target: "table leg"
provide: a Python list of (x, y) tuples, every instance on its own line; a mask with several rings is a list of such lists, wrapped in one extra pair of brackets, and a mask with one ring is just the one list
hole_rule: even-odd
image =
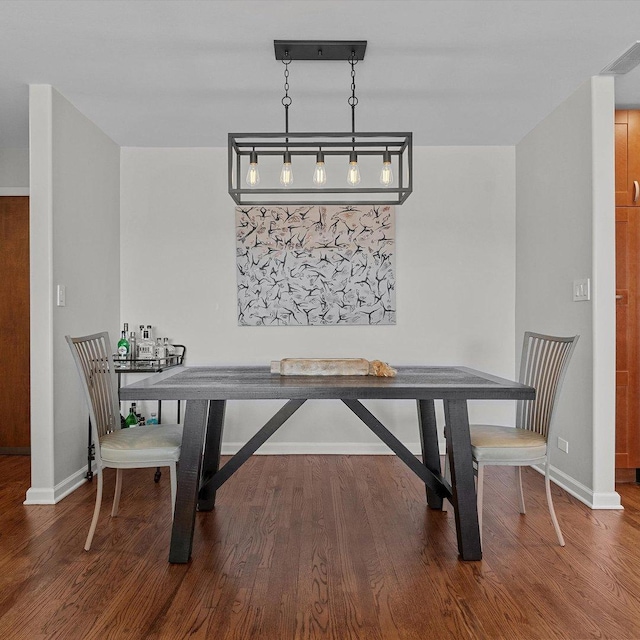
[[(213, 475), (219, 470), (221, 449), (226, 401), (222, 400), (213, 400), (209, 402), (209, 407), (202, 473), (202, 477), (208, 477)], [(198, 507), (198, 511), (211, 511), (215, 506), (216, 490), (211, 488), (211, 484), (205, 484), (199, 492)]]
[(191, 555), (197, 502), (200, 483), (203, 445), (207, 420), (208, 400), (188, 400), (186, 407), (182, 441), (181, 456), (178, 466), (177, 489), (176, 501), (171, 540), (169, 559), (170, 563), (187, 563)]
[[(437, 476), (441, 476), (441, 470), (434, 400), (418, 400), (417, 402), (419, 427), (423, 464), (432, 472)], [(433, 509), (437, 509), (441, 510), (443, 505), (443, 498), (439, 496), (426, 484), (426, 488), (427, 504)]]
[(451, 472), (453, 492), (453, 504), (455, 512), (456, 529), (459, 552), (463, 560), (480, 560), (482, 556), (478, 518), (469, 426), (466, 400), (445, 400), (444, 405), (447, 430), (447, 452)]

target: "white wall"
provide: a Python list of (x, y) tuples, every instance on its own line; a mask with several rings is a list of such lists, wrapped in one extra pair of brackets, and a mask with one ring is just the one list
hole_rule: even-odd
[[(226, 190), (226, 149), (173, 149), (123, 148), (121, 156), (121, 320), (131, 325), (152, 324), (161, 335), (188, 346), (188, 364), (264, 364), (285, 357), (359, 357), (384, 359), (392, 364), (421, 363), (469, 365), (507, 377), (514, 377), (515, 239), (515, 148), (493, 147), (415, 148), (415, 193), (396, 212), (397, 326), (349, 327), (241, 327), (237, 326), (234, 215), (234, 204)], [(352, 452), (381, 451), (386, 450), (340, 402), (308, 402), (261, 450), (265, 451)], [(225, 450), (235, 449), (264, 423), (278, 403), (229, 403)], [(418, 447), (414, 402), (370, 402), (370, 406), (406, 444)], [(471, 408), (472, 419), (508, 421), (514, 413), (510, 403), (476, 402)]]
[[(64, 339), (65, 334), (81, 335), (105, 329), (117, 335), (120, 297), (119, 208), (119, 147), (49, 85), (32, 85), (30, 89), (31, 305), (32, 480), (26, 503), (56, 502), (81, 482), (86, 466), (87, 424), (88, 415), (71, 355)], [(55, 307), (55, 290), (57, 283), (66, 285), (66, 307)]]
[[(18, 148), (0, 148), (0, 195), (16, 195), (27, 194), (27, 190), (29, 185), (29, 150)], [(21, 188), (26, 191), (23, 191), (19, 194), (12, 190), (15, 188)]]
[[(555, 431), (550, 442), (551, 461), (555, 477), (563, 486), (594, 507), (619, 505), (619, 498), (614, 490), (615, 366), (615, 284), (613, 111), (614, 113), (613, 78), (595, 77), (581, 87), (522, 140), (516, 147), (516, 333), (518, 344), (525, 329), (556, 335), (581, 335), (567, 375), (556, 418)], [(584, 277), (592, 278), (592, 301), (572, 302), (572, 281)], [(561, 452), (557, 447), (557, 436), (569, 441), (569, 453)]]

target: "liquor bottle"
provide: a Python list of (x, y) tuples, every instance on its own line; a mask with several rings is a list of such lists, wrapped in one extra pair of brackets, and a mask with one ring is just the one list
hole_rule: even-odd
[(129, 356), (130, 352), (130, 344), (127, 338), (128, 324), (124, 322), (124, 328), (121, 333), (121, 337), (117, 345), (118, 357), (123, 360)]
[(150, 333), (148, 329), (143, 328), (142, 334), (142, 338), (138, 346), (138, 358), (144, 360), (150, 360), (154, 359), (155, 355), (155, 345), (153, 341), (150, 337)]
[(176, 349), (174, 345), (169, 342), (168, 338), (164, 338), (164, 345), (167, 358), (168, 357), (175, 356), (176, 354)]
[(129, 427), (136, 426), (138, 423), (138, 419), (136, 413), (136, 404), (132, 403), (129, 414), (125, 420), (126, 425), (127, 429)]
[(150, 417), (145, 424), (150, 425), (157, 425), (158, 421), (157, 416), (155, 412), (151, 412)]
[(130, 352), (130, 357), (133, 361), (134, 360), (138, 357), (137, 354), (136, 335), (134, 330), (130, 334), (129, 338)]
[[(156, 341), (155, 348), (155, 357), (160, 360), (164, 360), (166, 357), (166, 350), (161, 338), (158, 337)], [(158, 364), (163, 364), (162, 362)]]

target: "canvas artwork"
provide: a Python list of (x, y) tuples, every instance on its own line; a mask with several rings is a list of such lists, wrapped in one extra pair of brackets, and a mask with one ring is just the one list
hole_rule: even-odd
[(279, 206), (236, 207), (238, 315), (238, 325), (257, 326), (307, 325), (388, 325), (396, 322), (395, 235), (394, 206), (361, 205)]

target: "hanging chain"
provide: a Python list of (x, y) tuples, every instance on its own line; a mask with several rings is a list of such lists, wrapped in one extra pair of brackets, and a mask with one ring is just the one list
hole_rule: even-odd
[(285, 109), (285, 131), (287, 134), (289, 130), (288, 115), (288, 111), (289, 107), (292, 103), (292, 100), (288, 93), (289, 89), (289, 69), (288, 65), (291, 63), (291, 59), (289, 57), (289, 53), (285, 51), (285, 57), (283, 58), (283, 62), (285, 66), (284, 75), (284, 84), (285, 94), (281, 101)]
[(358, 99), (355, 94), (356, 85), (355, 84), (355, 66), (357, 62), (355, 51), (352, 51), (351, 56), (349, 60), (351, 67), (351, 76), (352, 80), (351, 85), (351, 89), (352, 93), (348, 100), (348, 104), (351, 106), (352, 114), (352, 133), (355, 133), (355, 108), (358, 103)]

